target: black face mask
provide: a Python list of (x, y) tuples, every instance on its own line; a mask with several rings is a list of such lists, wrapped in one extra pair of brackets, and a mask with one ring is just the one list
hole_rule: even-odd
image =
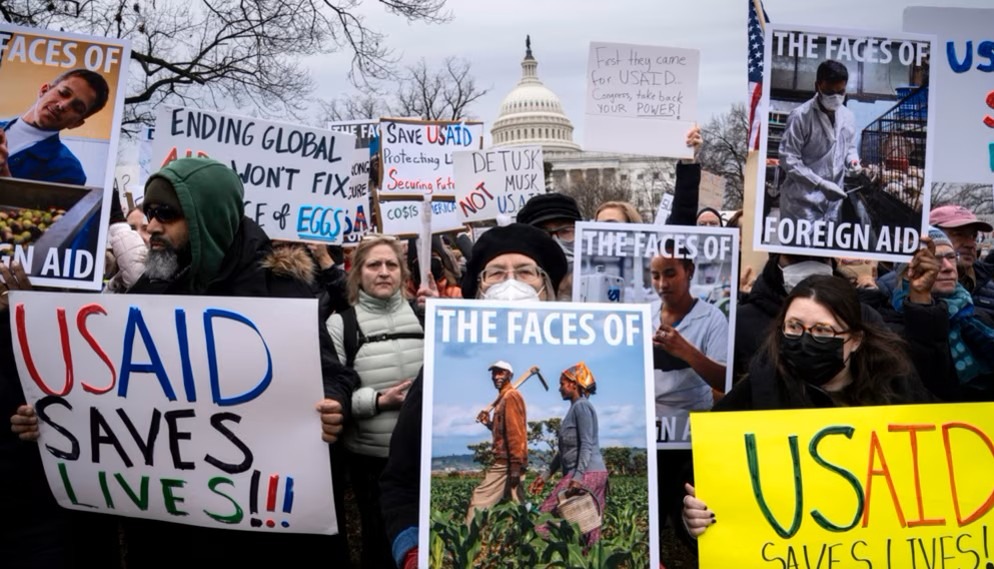
[(844, 339), (836, 337), (826, 340), (815, 340), (808, 332), (804, 332), (800, 338), (792, 338), (784, 335), (781, 342), (780, 355), (791, 374), (796, 378), (820, 387), (829, 381), (845, 368), (845, 362), (843, 356)]

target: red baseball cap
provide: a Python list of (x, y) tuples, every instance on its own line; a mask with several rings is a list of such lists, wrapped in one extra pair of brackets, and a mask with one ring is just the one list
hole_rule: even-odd
[(974, 213), (965, 207), (958, 205), (949, 205), (932, 209), (930, 213), (929, 220), (929, 224), (943, 228), (957, 228), (971, 225), (976, 226), (978, 230), (989, 232), (994, 231), (994, 227), (987, 223), (978, 219)]

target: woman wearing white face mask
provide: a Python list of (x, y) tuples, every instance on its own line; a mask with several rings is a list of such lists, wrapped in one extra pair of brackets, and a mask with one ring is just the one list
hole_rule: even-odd
[(820, 65), (816, 73), (816, 94), (809, 100), (794, 109), (789, 116), (779, 147), (779, 160), (787, 176), (782, 186), (779, 205), (781, 219), (840, 222), (842, 201), (846, 196), (843, 186), (846, 170), (859, 169), (859, 159), (855, 143), (857, 134), (854, 114), (843, 105), (849, 76), (846, 67), (837, 61), (827, 60)]

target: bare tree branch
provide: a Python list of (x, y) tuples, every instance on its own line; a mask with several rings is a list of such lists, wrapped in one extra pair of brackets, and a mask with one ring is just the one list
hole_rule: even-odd
[(748, 113), (744, 104), (735, 104), (727, 112), (712, 118), (702, 129), (703, 141), (699, 161), (703, 169), (724, 177), (727, 181), (724, 208), (729, 209), (737, 209), (742, 207), (745, 167), (748, 150)]

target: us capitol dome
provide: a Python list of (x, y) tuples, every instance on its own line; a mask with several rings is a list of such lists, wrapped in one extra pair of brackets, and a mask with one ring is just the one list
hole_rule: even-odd
[(522, 63), (522, 77), (518, 83), (506, 96), (501, 103), (499, 115), (491, 129), (492, 147), (535, 145), (542, 146), (543, 154), (575, 152), (581, 148), (573, 140), (573, 125), (564, 112), (559, 97), (543, 84), (537, 75), (538, 62), (532, 55), (530, 37), (526, 41), (526, 53)]

